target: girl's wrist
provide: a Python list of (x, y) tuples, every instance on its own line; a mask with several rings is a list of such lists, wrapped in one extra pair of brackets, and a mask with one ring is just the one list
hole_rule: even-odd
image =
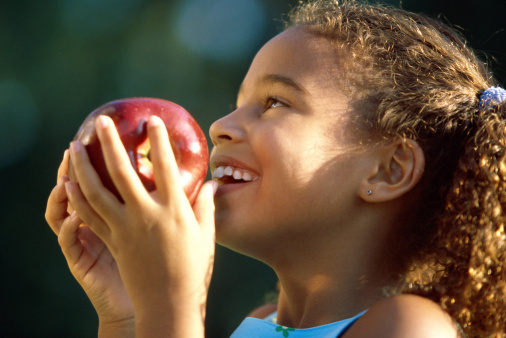
[(166, 316), (162, 317), (156, 316), (150, 317), (146, 317), (143, 319), (136, 319), (135, 330), (135, 337), (139, 338), (150, 337), (158, 337), (177, 338), (181, 337), (192, 338), (205, 338), (205, 332), (204, 321), (200, 318), (189, 316)]
[(121, 338), (135, 337), (135, 320), (134, 317), (119, 321), (107, 321), (99, 319), (98, 338), (120, 337)]
[(204, 324), (206, 303), (189, 301), (181, 301), (177, 302), (173, 300), (166, 302), (162, 308), (153, 307), (148, 308), (144, 311), (137, 310), (135, 317), (135, 327), (136, 337), (150, 337), (154, 336), (167, 337), (175, 337), (204, 338), (205, 328)]

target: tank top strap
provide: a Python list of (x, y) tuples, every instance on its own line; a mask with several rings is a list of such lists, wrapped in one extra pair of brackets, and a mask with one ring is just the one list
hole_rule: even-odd
[(364, 311), (351, 318), (336, 322), (320, 326), (309, 328), (297, 329), (283, 326), (276, 323), (277, 312), (275, 312), (262, 319), (247, 317), (243, 321), (230, 337), (233, 338), (255, 337), (272, 338), (307, 338), (311, 337), (328, 338), (333, 338), (340, 337), (367, 311)]

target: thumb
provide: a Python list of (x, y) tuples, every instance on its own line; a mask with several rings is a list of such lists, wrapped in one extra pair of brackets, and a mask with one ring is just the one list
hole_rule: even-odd
[(215, 209), (214, 200), (214, 195), (218, 186), (217, 182), (210, 180), (205, 183), (201, 188), (194, 203), (193, 208), (194, 213), (197, 221), (202, 229), (208, 230), (214, 232), (214, 213)]

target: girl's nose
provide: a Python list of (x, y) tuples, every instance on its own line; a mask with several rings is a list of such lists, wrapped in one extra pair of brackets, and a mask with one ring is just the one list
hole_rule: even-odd
[(234, 143), (239, 142), (243, 140), (246, 132), (239, 121), (239, 113), (237, 110), (219, 119), (212, 124), (210, 128), (210, 136), (213, 143), (216, 146), (224, 142), (230, 142)]

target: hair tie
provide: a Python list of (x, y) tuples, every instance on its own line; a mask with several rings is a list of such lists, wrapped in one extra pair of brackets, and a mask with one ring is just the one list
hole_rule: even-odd
[(488, 106), (493, 106), (505, 101), (506, 101), (506, 90), (502, 88), (498, 87), (490, 87), (490, 88), (484, 91), (481, 95), (479, 99), (479, 108), (482, 109)]

